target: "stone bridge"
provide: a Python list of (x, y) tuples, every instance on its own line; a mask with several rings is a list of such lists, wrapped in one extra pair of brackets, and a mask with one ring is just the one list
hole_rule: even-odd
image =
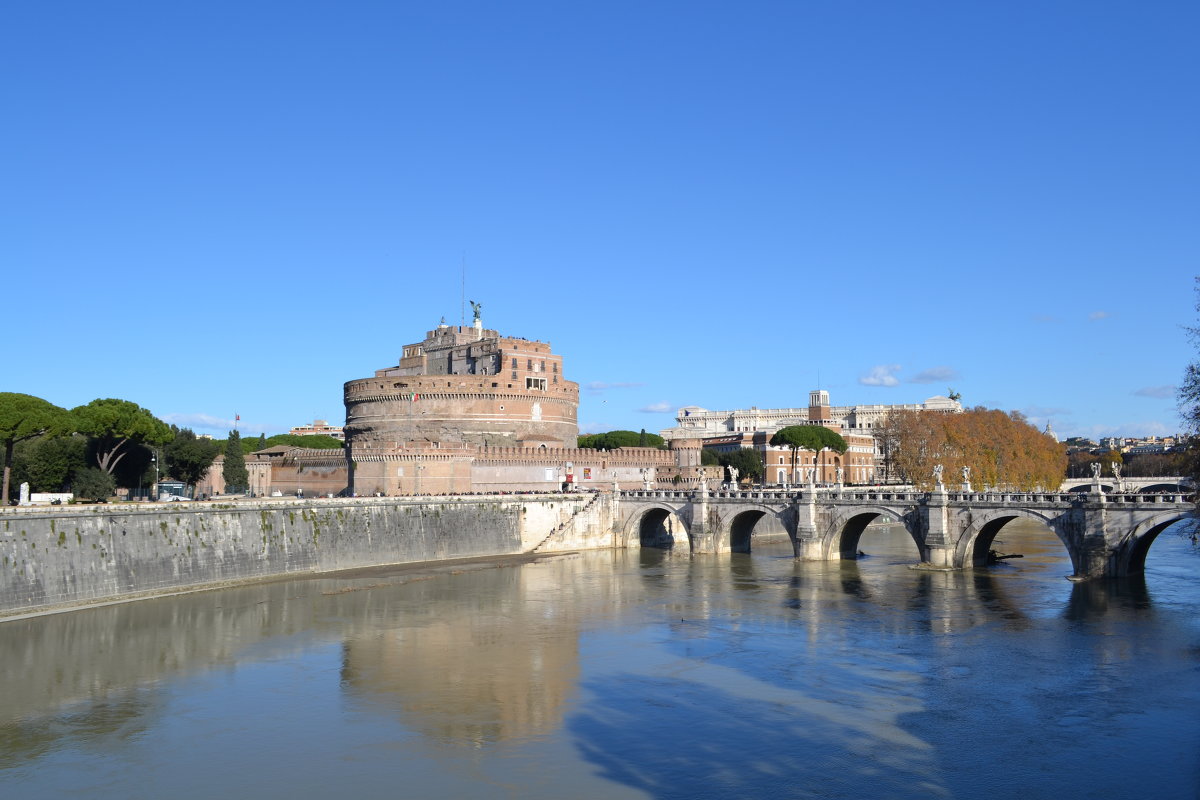
[(1051, 528), (1071, 556), (1075, 580), (1126, 576), (1142, 572), (1150, 543), (1170, 524), (1195, 517), (1195, 506), (1184, 493), (1106, 493), (1096, 486), (1089, 493), (957, 492), (941, 488), (931, 492), (846, 488), (809, 488), (786, 491), (627, 491), (618, 493), (614, 522), (618, 546), (687, 547), (691, 553), (748, 552), (756, 526), (782, 528), (791, 539), (796, 557), (805, 560), (855, 559), (860, 538), (869, 523), (878, 521), (902, 524), (916, 543), (923, 564), (933, 568), (956, 569), (985, 564), (994, 539), (1007, 523), (1017, 518), (1033, 519)]
[[(1118, 481), (1111, 477), (1103, 477), (1098, 484), (1105, 493), (1114, 491), (1128, 493), (1177, 492), (1190, 490), (1192, 483), (1191, 478), (1179, 476), (1161, 476), (1159, 477), (1121, 477)], [(1089, 477), (1064, 480), (1060, 488), (1064, 492), (1089, 492), (1096, 484), (1096, 479)]]

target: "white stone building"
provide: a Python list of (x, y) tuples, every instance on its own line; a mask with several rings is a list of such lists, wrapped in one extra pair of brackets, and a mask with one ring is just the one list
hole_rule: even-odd
[(660, 435), (667, 440), (678, 438), (708, 438), (730, 433), (763, 431), (769, 434), (787, 426), (806, 424), (813, 420), (812, 409), (819, 408), (848, 432), (871, 432), (889, 412), (896, 410), (930, 411), (945, 413), (958, 413), (963, 410), (961, 403), (944, 396), (933, 396), (921, 403), (905, 404), (864, 404), (848, 406), (830, 406), (828, 391), (816, 389), (810, 393), (810, 406), (801, 408), (761, 409), (753, 406), (748, 409), (717, 411), (691, 406), (680, 408), (677, 414), (675, 427), (660, 431)]

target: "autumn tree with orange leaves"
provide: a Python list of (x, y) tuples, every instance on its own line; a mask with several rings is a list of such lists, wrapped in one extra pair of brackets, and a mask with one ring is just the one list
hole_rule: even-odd
[(1029, 423), (1021, 413), (977, 407), (959, 414), (948, 414), (908, 410), (891, 412), (876, 432), (890, 474), (926, 490), (932, 489), (934, 465), (943, 464), (946, 485), (953, 487), (958, 484), (962, 466), (971, 467), (971, 484), (976, 488), (1008, 488), (1022, 490), (1057, 490), (1066, 475), (1067, 458), (1063, 447)]

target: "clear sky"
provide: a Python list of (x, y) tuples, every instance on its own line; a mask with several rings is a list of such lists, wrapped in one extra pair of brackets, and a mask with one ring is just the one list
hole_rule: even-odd
[(1180, 428), (1173, 392), (1194, 352), (1182, 327), (1197, 322), (1193, 276), (1200, 272), (1200, 2), (1175, 2), (930, 2), (799, 0), (788, 2), (138, 2), (9, 2), (0, 13), (0, 255), (7, 345), (0, 390), (30, 393), (69, 408), (102, 396), (129, 399), (178, 424), (223, 437), (239, 413), (243, 434), (272, 433), (319, 418), (343, 421), (342, 383), (396, 363), (403, 345), (462, 315), (464, 261), (467, 298), (482, 303), (485, 327), (551, 342), (581, 389), (581, 429), (663, 429), (686, 404), (714, 409), (803, 406), (818, 381), (836, 404), (915, 402), (953, 387), (967, 404), (1021, 410), (1064, 435), (1167, 434)]

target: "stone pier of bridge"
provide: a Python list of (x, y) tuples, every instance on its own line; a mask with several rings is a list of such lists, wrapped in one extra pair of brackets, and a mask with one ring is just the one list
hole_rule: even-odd
[(617, 544), (624, 547), (649, 546), (684, 548), (694, 554), (749, 551), (755, 529), (764, 526), (786, 531), (798, 560), (832, 560), (857, 557), (859, 539), (869, 524), (880, 521), (903, 525), (916, 543), (922, 566), (939, 569), (958, 569), (986, 564), (991, 545), (1002, 527), (1016, 518), (1032, 519), (1049, 527), (1064, 545), (1072, 561), (1074, 579), (1120, 577), (1141, 572), (1149, 545), (1167, 526), (1194, 516), (1194, 504), (1181, 492), (1113, 494), (1097, 489), (1091, 492), (986, 492), (952, 491), (942, 487), (930, 492), (847, 487), (807, 487), (791, 491), (640, 491), (620, 493), (615, 518)]

